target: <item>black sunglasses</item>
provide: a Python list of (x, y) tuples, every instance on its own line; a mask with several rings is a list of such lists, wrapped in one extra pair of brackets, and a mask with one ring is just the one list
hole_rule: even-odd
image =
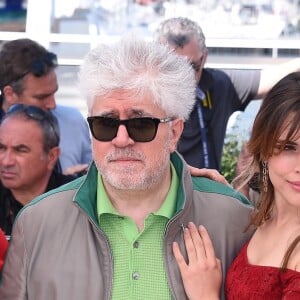
[(202, 66), (203, 59), (203, 55), (198, 61), (199, 62), (195, 62), (191, 61), (190, 64), (193, 69), (195, 72), (199, 72)]
[(162, 119), (157, 118), (145, 117), (135, 118), (123, 120), (108, 117), (96, 116), (92, 116), (87, 118), (91, 132), (94, 138), (100, 141), (104, 142), (113, 140), (117, 135), (120, 124), (125, 126), (129, 136), (132, 139), (136, 142), (148, 142), (152, 141), (155, 137), (157, 133), (158, 125), (161, 123), (166, 123), (176, 119), (171, 117)]
[(36, 77), (40, 77), (44, 75), (48, 72), (49, 68), (54, 68), (58, 66), (57, 55), (51, 52), (47, 52), (44, 56), (40, 58), (36, 58), (32, 63), (29, 70), (27, 70), (20, 75), (15, 78), (8, 81), (4, 84), (1, 86), (3, 87), (19, 80), (29, 73), (31, 73)]
[(24, 112), (28, 117), (38, 121), (41, 122), (45, 120), (46, 121), (47, 121), (51, 128), (57, 141), (57, 145), (58, 145), (60, 140), (59, 135), (58, 123), (55, 117), (51, 113), (40, 108), (36, 106), (21, 104), (14, 104), (9, 107), (9, 108), (4, 116), (4, 117), (12, 115)]
[(48, 71), (49, 67), (52, 68), (56, 67), (58, 66), (57, 55), (51, 52), (47, 52), (44, 57), (37, 59), (35, 59), (32, 63), (30, 72), (35, 76), (37, 77), (41, 77), (43, 75)]

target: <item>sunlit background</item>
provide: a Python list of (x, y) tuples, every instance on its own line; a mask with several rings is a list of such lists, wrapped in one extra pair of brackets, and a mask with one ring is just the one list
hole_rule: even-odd
[[(272, 1), (262, 0), (253, 1), (207, 0), (166, 1), (160, 0), (52, 0), (0, 0), (0, 42), (7, 40), (26, 36), (36, 40), (52, 51), (57, 53), (59, 58), (58, 76), (60, 87), (57, 96), (57, 103), (76, 106), (86, 117), (86, 104), (80, 96), (76, 85), (78, 66), (87, 51), (101, 41), (108, 42), (113, 41), (129, 31), (133, 31), (149, 39), (160, 22), (167, 18), (179, 16), (188, 17), (199, 23), (205, 34), (209, 51), (207, 66), (219, 68), (247, 68), (258, 69), (298, 56), (300, 52), (300, 0), (276, 0)], [(251, 104), (244, 113), (236, 113), (231, 117), (227, 131), (234, 132), (245, 139), (248, 133), (253, 119), (259, 106), (257, 102)]]

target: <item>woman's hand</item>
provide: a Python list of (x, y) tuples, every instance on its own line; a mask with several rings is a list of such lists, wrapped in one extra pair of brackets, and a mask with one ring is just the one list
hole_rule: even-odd
[(222, 183), (226, 185), (230, 185), (227, 181), (224, 176), (220, 174), (217, 170), (213, 169), (201, 168), (197, 168), (190, 166), (189, 165), (189, 169), (192, 176), (199, 177), (206, 177), (218, 182)]
[(214, 249), (210, 238), (207, 231), (204, 226), (199, 226), (198, 230), (194, 223), (190, 222), (187, 228), (184, 229), (184, 237), (185, 245), (188, 257), (188, 262), (186, 262), (180, 250), (177, 242), (173, 242), (173, 252), (179, 268), (182, 278), (186, 294), (190, 300), (194, 300), (199, 299), (203, 300), (207, 299), (211, 300), (220, 298), (219, 297), (222, 279), (221, 262), (215, 255)]

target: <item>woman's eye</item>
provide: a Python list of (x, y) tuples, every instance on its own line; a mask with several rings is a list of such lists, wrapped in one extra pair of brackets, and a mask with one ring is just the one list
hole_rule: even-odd
[(296, 150), (296, 146), (295, 145), (287, 144), (283, 146), (285, 147), (283, 148), (285, 152), (286, 151), (295, 151)]

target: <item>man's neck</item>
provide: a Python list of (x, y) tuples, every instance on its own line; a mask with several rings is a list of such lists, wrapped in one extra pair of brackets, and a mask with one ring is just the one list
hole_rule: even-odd
[(4, 112), (8, 112), (6, 111), (8, 110), (10, 105), (9, 105), (7, 101), (4, 100), (2, 105), (2, 109)]
[(24, 206), (30, 202), (35, 198), (43, 193), (45, 193), (47, 188), (48, 183), (50, 176), (46, 177), (48, 178), (44, 178), (37, 183), (31, 186), (27, 186), (17, 189), (10, 189), (15, 199)]
[(148, 215), (153, 212), (157, 212), (162, 205), (166, 198), (171, 184), (171, 175), (170, 170), (167, 175), (156, 185), (149, 189), (143, 190), (130, 190), (126, 191), (122, 190), (117, 190), (111, 187), (106, 185), (106, 191), (111, 202), (120, 215), (129, 217), (135, 222), (141, 232), (142, 228), (143, 230), (145, 220)]

